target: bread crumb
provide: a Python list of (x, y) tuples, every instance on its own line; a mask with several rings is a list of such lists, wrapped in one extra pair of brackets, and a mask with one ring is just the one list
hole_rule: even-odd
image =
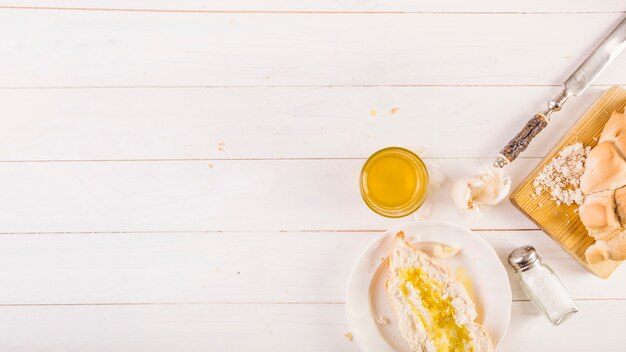
[(533, 182), (535, 189), (535, 195), (540, 195), (544, 190), (549, 193), (550, 199), (556, 201), (558, 206), (563, 203), (567, 205), (576, 204), (581, 205), (584, 197), (580, 188), (580, 178), (584, 172), (584, 166), (585, 160), (591, 148), (589, 146), (585, 147), (579, 142), (563, 148), (556, 157), (546, 164), (542, 170), (537, 176)]
[(213, 165), (210, 163), (208, 163), (208, 167), (211, 168), (213, 168)]
[(347, 332), (349, 333), (345, 333), (344, 336), (345, 337), (347, 341), (352, 342), (353, 338), (353, 336), (351, 332)]
[(394, 114), (399, 112), (399, 108), (395, 107), (393, 107), (390, 111), (391, 114)]
[(376, 117), (377, 115), (377, 111), (375, 110), (370, 110), (370, 112), (369, 112), (371, 117)]
[(225, 149), (225, 144), (224, 140), (220, 140), (217, 146), (218, 151), (224, 151)]
[(377, 323), (381, 325), (385, 325), (389, 324), (389, 320), (385, 316), (381, 316), (375, 319), (376, 323)]

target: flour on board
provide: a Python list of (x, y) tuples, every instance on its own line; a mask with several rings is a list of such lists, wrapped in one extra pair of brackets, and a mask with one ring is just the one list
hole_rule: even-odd
[(534, 180), (533, 185), (535, 188), (535, 196), (539, 196), (544, 191), (549, 192), (550, 199), (555, 200), (558, 206), (562, 203), (567, 205), (576, 204), (581, 205), (584, 197), (580, 188), (580, 178), (584, 171), (584, 163), (587, 155), (591, 149), (589, 146), (584, 147), (582, 143), (578, 142), (562, 149), (557, 156), (548, 163), (544, 167)]

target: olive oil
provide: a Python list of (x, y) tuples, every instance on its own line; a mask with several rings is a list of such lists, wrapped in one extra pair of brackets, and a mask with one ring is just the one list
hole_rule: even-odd
[[(406, 298), (412, 295), (411, 291), (418, 296), (427, 315), (426, 316), (411, 303), (411, 307), (415, 315), (421, 319), (428, 335), (433, 341), (437, 351), (465, 351), (469, 345), (469, 351), (475, 350), (471, 346), (471, 339), (469, 331), (466, 327), (457, 325), (455, 318), (456, 313), (451, 297), (445, 295), (442, 284), (432, 279), (428, 273), (416, 267), (402, 269), (401, 276), (404, 282), (400, 289)], [(413, 290), (408, 290), (410, 286)]]
[(400, 217), (408, 215), (418, 209), (425, 201), (428, 189), (428, 174), (424, 163), (418, 156), (406, 149), (397, 147), (391, 147), (379, 151), (374, 154), (366, 161), (361, 174), (361, 193), (367, 205), (376, 212), (386, 217)]
[(462, 284), (465, 287), (468, 294), (473, 302), (477, 302), (478, 301), (475, 293), (472, 280), (470, 275), (467, 269), (462, 266), (456, 267), (455, 274), (456, 280)]

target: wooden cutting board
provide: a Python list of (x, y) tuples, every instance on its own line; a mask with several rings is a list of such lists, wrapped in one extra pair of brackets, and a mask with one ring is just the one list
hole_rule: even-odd
[(545, 191), (538, 197), (531, 196), (535, 193), (532, 183), (536, 176), (542, 169), (563, 147), (580, 141), (586, 146), (595, 146), (605, 124), (614, 110), (623, 110), (626, 105), (626, 90), (619, 87), (613, 87), (602, 94), (560, 141), (555, 146), (535, 169), (528, 176), (512, 194), (510, 198), (513, 204), (559, 244), (574, 258), (589, 271), (599, 277), (606, 278), (618, 267), (621, 262), (608, 261), (602, 264), (590, 265), (585, 262), (584, 253), (587, 247), (594, 243), (594, 239), (586, 235), (587, 231), (579, 219), (577, 212), (578, 206), (574, 205), (569, 206), (563, 205), (557, 206), (555, 202), (549, 199), (549, 195)]

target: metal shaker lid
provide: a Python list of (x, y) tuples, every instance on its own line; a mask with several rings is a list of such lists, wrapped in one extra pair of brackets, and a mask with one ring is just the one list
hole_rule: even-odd
[(529, 270), (541, 262), (541, 260), (533, 246), (523, 246), (518, 248), (517, 248), (511, 252), (508, 258), (509, 264), (514, 268), (516, 272), (523, 272)]

